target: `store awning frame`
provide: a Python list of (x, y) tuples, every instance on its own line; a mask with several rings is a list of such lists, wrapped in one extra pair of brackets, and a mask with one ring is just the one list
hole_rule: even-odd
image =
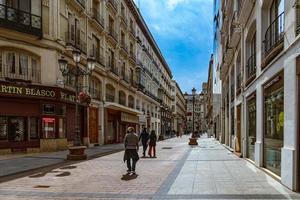
[(131, 114), (138, 115), (142, 115), (143, 113), (143, 112), (130, 108), (127, 107), (119, 104), (118, 103), (110, 102), (105, 102), (104, 107), (106, 108), (115, 110), (125, 112)]

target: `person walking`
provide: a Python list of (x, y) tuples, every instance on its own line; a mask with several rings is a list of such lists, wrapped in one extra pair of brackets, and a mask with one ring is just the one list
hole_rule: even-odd
[(139, 138), (139, 141), (142, 140), (143, 150), (143, 157), (145, 157), (146, 149), (147, 151), (149, 137), (149, 133), (148, 133), (146, 128), (144, 128)]
[(149, 140), (149, 150), (148, 155), (151, 157), (149, 158), (153, 157), (156, 158), (156, 144), (157, 138), (156, 134), (154, 130), (152, 130), (149, 138), (150, 142)]
[[(128, 170), (127, 171), (128, 173), (132, 173), (133, 175), (137, 174), (135, 172), (136, 164), (139, 159), (138, 151), (139, 149), (139, 143), (138, 145), (139, 139), (135, 132), (133, 127), (128, 127), (126, 137), (125, 135), (124, 143), (125, 149), (124, 158), (124, 162), (127, 161), (127, 166)], [(132, 161), (132, 166), (131, 163), (131, 159)]]

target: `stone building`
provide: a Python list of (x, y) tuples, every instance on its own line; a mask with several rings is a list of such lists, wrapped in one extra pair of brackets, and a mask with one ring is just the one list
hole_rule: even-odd
[(221, 111), (222, 129), (221, 142), (230, 147), (239, 155), (248, 159), (256, 165), (263, 168), (284, 185), (293, 190), (299, 190), (300, 182), (300, 175), (299, 150), (300, 146), (299, 133), (299, 75), (300, 69), (299, 54), (299, 19), (300, 13), (298, 1), (282, 0), (265, 0), (261, 1), (249, 0), (238, 1), (222, 0), (219, 5), (220, 25), (220, 38), (219, 42), (222, 55), (220, 62), (222, 85), (222, 107)]
[(88, 146), (99, 144), (117, 143), (122, 142), (128, 126), (133, 126), (139, 132), (142, 127), (156, 130), (158, 134), (170, 127), (171, 115), (171, 84), (172, 74), (140, 13), (132, 0), (25, 0), (0, 0), (0, 7), (0, 144), (1, 152), (8, 153), (14, 151), (45, 151), (65, 149), (73, 142), (75, 127), (75, 94), (74, 77), (69, 76), (63, 77), (59, 67), (58, 60), (63, 57), (68, 61), (70, 71), (74, 70), (75, 63), (73, 59), (72, 50), (79, 49), (81, 56), (79, 67), (84, 71), (87, 66), (87, 59), (96, 58), (96, 67), (90, 76), (82, 76), (79, 80), (80, 90), (88, 93), (92, 99), (89, 107), (83, 104), (79, 105), (80, 121), (80, 135), (82, 143)]
[(184, 96), (178, 84), (174, 79), (172, 82), (172, 99), (173, 97), (172, 104), (172, 131), (175, 131), (176, 134), (184, 134), (185, 128), (186, 102), (184, 98)]

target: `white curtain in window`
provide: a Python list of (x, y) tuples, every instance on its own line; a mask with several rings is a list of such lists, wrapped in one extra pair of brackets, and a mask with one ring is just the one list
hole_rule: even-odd
[(10, 53), (7, 53), (6, 57), (6, 61), (7, 67), (9, 70), (9, 72), (14, 74), (15, 72), (15, 54), (12, 52), (8, 52)]
[(29, 56), (20, 54), (19, 63), (19, 74), (21, 75), (25, 75), (25, 77), (28, 73), (28, 57)]

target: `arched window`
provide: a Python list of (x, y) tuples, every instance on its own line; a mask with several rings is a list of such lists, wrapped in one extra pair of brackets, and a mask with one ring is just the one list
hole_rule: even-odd
[(36, 56), (29, 52), (20, 50), (1, 50), (0, 53), (0, 79), (7, 79), (18, 80), (18, 81), (22, 80), (27, 82), (40, 83), (40, 60), (38, 56)]
[(134, 108), (134, 97), (131, 95), (129, 95), (128, 98), (128, 107), (135, 109)]
[(110, 102), (114, 102), (115, 100), (115, 89), (112, 85), (108, 84), (106, 86), (106, 101)]
[(119, 104), (124, 105), (122, 106), (126, 106), (126, 95), (124, 91), (120, 90), (119, 93)]

